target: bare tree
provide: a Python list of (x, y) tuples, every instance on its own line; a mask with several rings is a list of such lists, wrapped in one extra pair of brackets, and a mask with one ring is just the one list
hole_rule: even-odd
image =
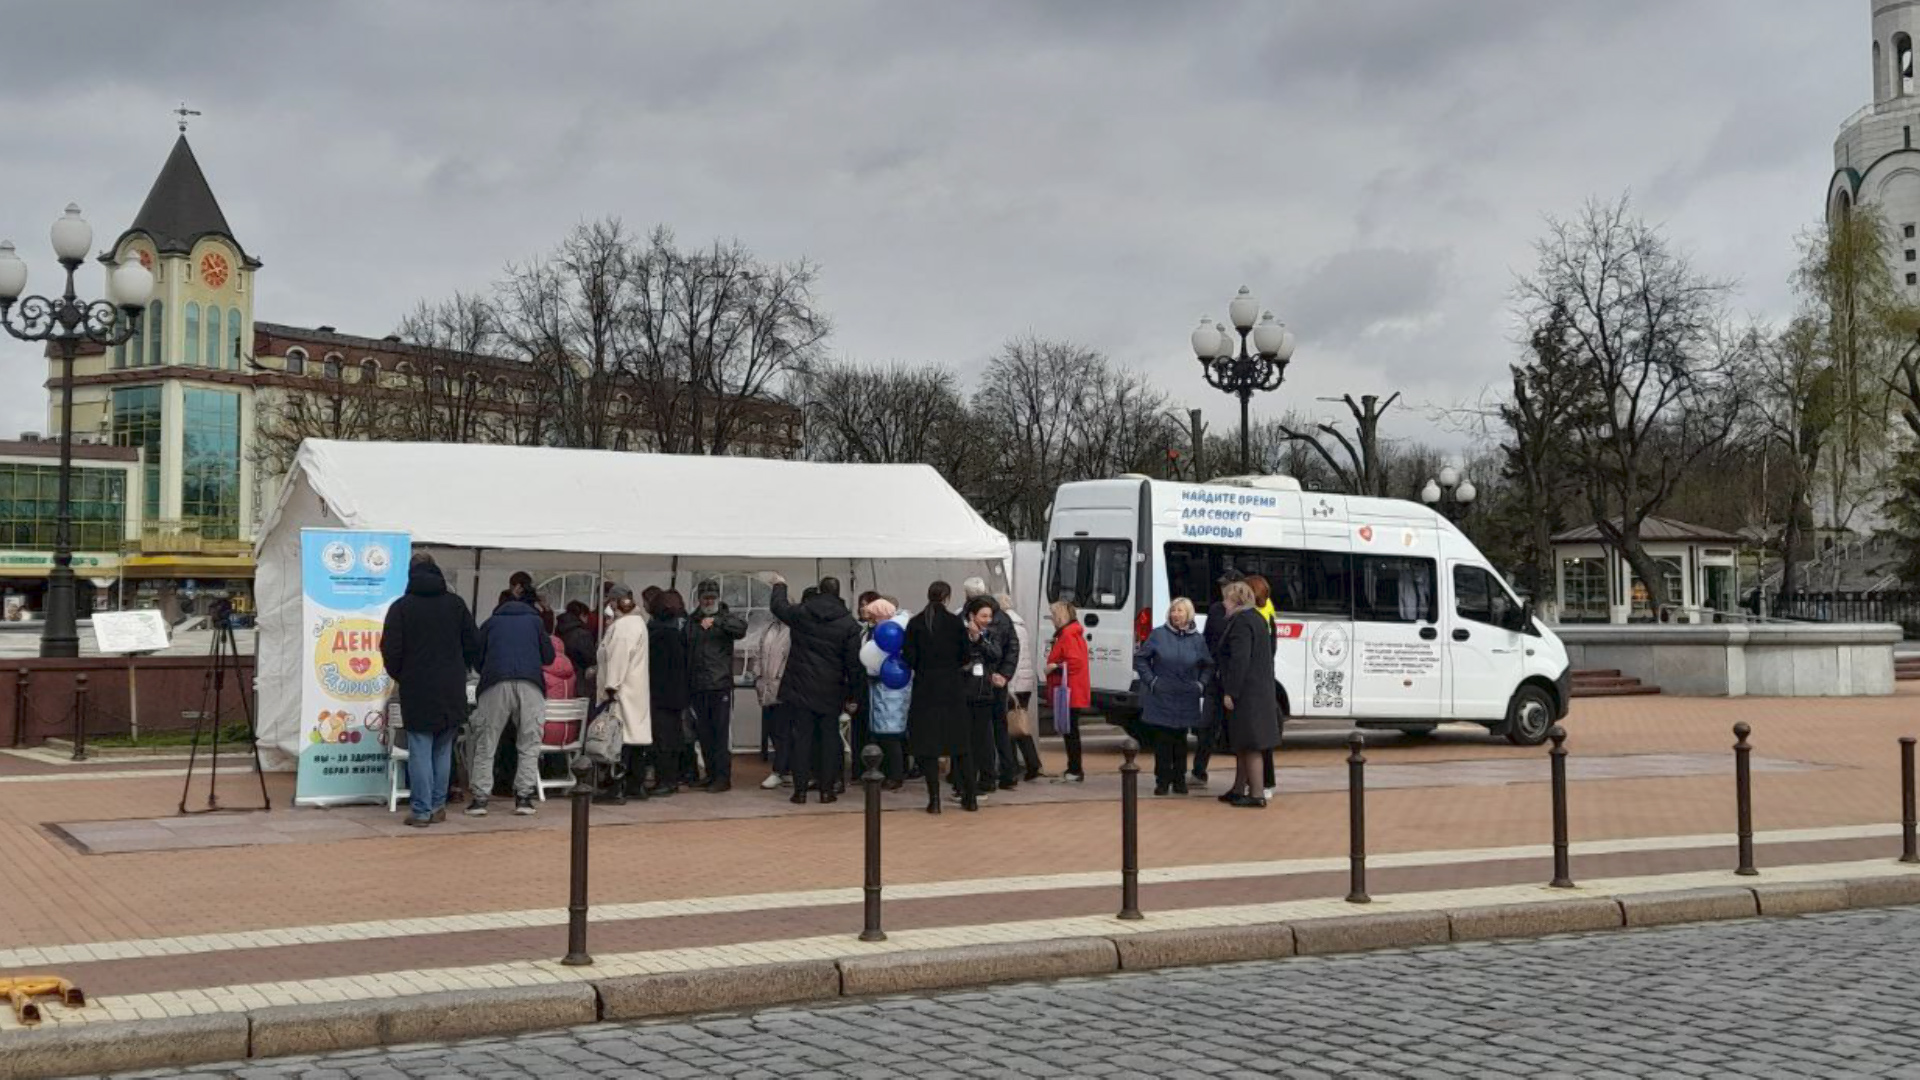
[(1079, 405), (1082, 390), (1105, 364), (1105, 358), (1091, 349), (1072, 343), (1029, 336), (1009, 341), (989, 363), (972, 401), (976, 420), (1003, 450), (1004, 477), (976, 493), (976, 507), (1020, 537), (1045, 536), (1047, 509), (1055, 489), (1069, 475), (1067, 467), (1081, 412)]
[(866, 366), (851, 364), (820, 364), (807, 377), (805, 395), (807, 455), (817, 460), (868, 463), (923, 463), (933, 465), (961, 487), (961, 466), (965, 459), (967, 411), (956, 374), (942, 367)]
[[(1363, 395), (1357, 403), (1350, 393), (1340, 398), (1355, 420), (1355, 430), (1351, 438), (1331, 422), (1317, 422), (1311, 425), (1282, 423), (1279, 430), (1288, 439), (1310, 448), (1336, 480), (1340, 487), (1349, 494), (1384, 497), (1388, 495), (1389, 481), (1384, 465), (1378, 430), (1380, 419), (1401, 395), (1397, 391), (1383, 401), (1376, 395)], [(1340, 450), (1339, 456), (1328, 449), (1329, 441)]]
[(1567, 362), (1591, 388), (1592, 406), (1577, 410), (1574, 442), (1590, 510), (1605, 539), (1621, 551), (1646, 589), (1656, 617), (1666, 602), (1662, 574), (1640, 540), (1645, 520), (1662, 507), (1691, 467), (1734, 435), (1743, 413), (1745, 371), (1758, 343), (1754, 336), (1723, 331), (1728, 285), (1697, 273), (1658, 231), (1633, 215), (1627, 198), (1612, 203), (1590, 202), (1575, 221), (1549, 220), (1548, 234), (1536, 244), (1537, 267), (1516, 285), (1516, 301), (1528, 325), (1545, 325), (1557, 305), (1566, 309)]

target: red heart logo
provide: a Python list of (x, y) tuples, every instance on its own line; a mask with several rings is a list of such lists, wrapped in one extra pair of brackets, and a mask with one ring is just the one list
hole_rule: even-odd
[(366, 675), (370, 670), (372, 665), (370, 658), (362, 657), (358, 657), (349, 660), (349, 667), (352, 672), (357, 675)]
[(1373, 537), (1373, 530), (1371, 526), (1361, 526), (1358, 531), (1360, 538), (1364, 541), (1370, 543)]

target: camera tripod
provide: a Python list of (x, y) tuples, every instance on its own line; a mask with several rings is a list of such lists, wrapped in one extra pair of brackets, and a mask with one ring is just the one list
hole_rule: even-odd
[[(222, 604), (216, 607), (212, 620), (213, 634), (203, 692), (203, 707), (195, 721), (188, 768), (178, 812), (182, 814), (217, 812), (232, 809), (249, 810), (256, 809), (271, 810), (271, 801), (266, 788), (257, 742), (257, 721), (241, 664), (230, 611)], [(247, 722), (246, 740), (252, 750), (253, 770), (259, 781), (262, 807), (221, 807), (217, 795), (221, 733), (221, 706), (229, 672), (235, 677), (237, 695)], [(208, 775), (209, 789), (204, 809), (188, 810), (187, 803), (203, 733), (210, 723), (212, 730)]]

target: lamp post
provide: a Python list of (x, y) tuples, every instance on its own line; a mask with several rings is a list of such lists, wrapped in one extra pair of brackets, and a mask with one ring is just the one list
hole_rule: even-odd
[(1457, 525), (1466, 517), (1477, 494), (1472, 482), (1462, 477), (1457, 469), (1449, 465), (1440, 470), (1437, 479), (1429, 479), (1421, 492), (1421, 501)]
[(54, 658), (77, 657), (79, 649), (72, 556), (72, 504), (73, 365), (82, 341), (113, 347), (125, 342), (139, 332), (140, 320), (153, 291), (154, 275), (135, 258), (111, 268), (107, 279), (108, 300), (81, 301), (75, 293), (75, 275), (92, 247), (92, 230), (72, 203), (51, 229), (52, 246), (66, 278), (62, 297), (22, 296), (29, 272), (10, 241), (0, 243), (0, 323), (10, 335), (23, 341), (53, 343), (61, 359), (61, 412), (57, 518), (53, 564), (48, 581), (40, 656)]
[(1276, 390), (1281, 384), (1295, 348), (1294, 335), (1268, 311), (1261, 313), (1260, 306), (1245, 285), (1228, 305), (1232, 328), (1203, 316), (1189, 339), (1209, 385), (1239, 398), (1241, 419), (1240, 440), (1242, 473), (1252, 473), (1249, 431), (1249, 405), (1253, 393)]

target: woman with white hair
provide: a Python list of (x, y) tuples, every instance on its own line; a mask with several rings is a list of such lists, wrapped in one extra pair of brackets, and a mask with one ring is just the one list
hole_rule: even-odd
[[(650, 634), (646, 616), (640, 612), (630, 587), (615, 584), (608, 592), (610, 622), (605, 628), (597, 656), (600, 689), (605, 707), (619, 709), (625, 747), (634, 752), (622, 755), (629, 769), (642, 748), (653, 745), (651, 710), (653, 690), (649, 664)], [(611, 767), (596, 801), (620, 804), (626, 801), (624, 774), (616, 777)]]
[(1262, 785), (1262, 755), (1279, 745), (1280, 735), (1272, 630), (1258, 608), (1253, 590), (1243, 581), (1229, 583), (1222, 592), (1228, 618), (1219, 653), (1219, 685), (1226, 716), (1227, 738), (1236, 760), (1235, 782), (1220, 798), (1231, 805), (1244, 808), (1265, 808), (1268, 804)]
[(1193, 603), (1184, 597), (1173, 600), (1164, 621), (1135, 652), (1134, 669), (1142, 687), (1142, 717), (1145, 733), (1155, 757), (1155, 796), (1189, 793), (1185, 777), (1188, 732), (1203, 726), (1205, 684), (1213, 660), (1196, 625)]
[[(883, 790), (898, 791), (904, 784), (906, 735), (913, 690), (911, 682), (897, 690), (890, 688), (876, 675), (869, 675), (868, 731), (872, 741), (882, 752)], [(861, 612), (862, 621), (868, 624), (865, 634), (869, 641), (878, 625), (893, 620), (898, 613), (896, 603), (883, 596), (875, 596)]]

